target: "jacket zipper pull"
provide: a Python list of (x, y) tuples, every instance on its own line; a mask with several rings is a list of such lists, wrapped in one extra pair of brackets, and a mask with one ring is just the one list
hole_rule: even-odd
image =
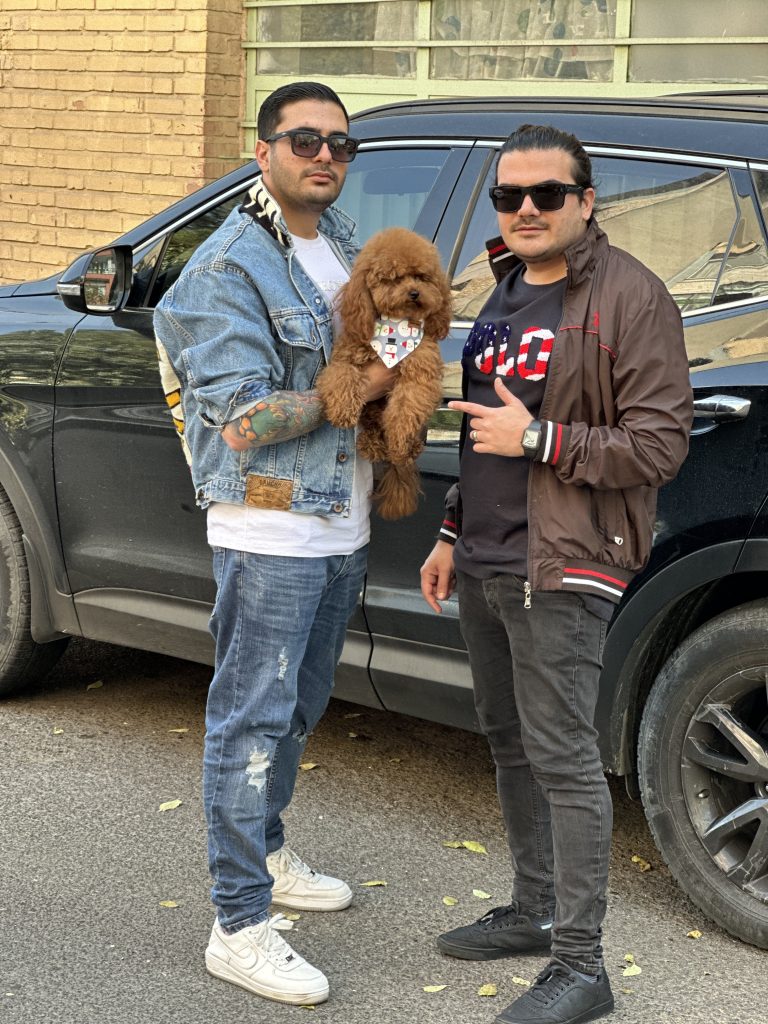
[(531, 598), (532, 596), (532, 590), (530, 582), (526, 581), (524, 583), (524, 592), (525, 596), (524, 601), (524, 609), (529, 610), (532, 606)]

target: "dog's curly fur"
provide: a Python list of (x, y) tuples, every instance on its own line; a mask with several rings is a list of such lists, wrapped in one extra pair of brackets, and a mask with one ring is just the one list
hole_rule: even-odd
[[(360, 424), (357, 449), (366, 460), (388, 464), (373, 493), (377, 509), (382, 518), (395, 519), (416, 512), (420, 490), (416, 460), (424, 445), (423, 431), (442, 398), (442, 361), (437, 343), (448, 334), (451, 317), (451, 298), (448, 282), (435, 247), (418, 234), (403, 228), (387, 228), (371, 238), (361, 250), (340, 298), (341, 334), (335, 343), (330, 363), (318, 378), (318, 389), (328, 420), (339, 428)], [(422, 324), (423, 336), (417, 348), (398, 364), (396, 381), (387, 397), (365, 405), (366, 384), (365, 367), (380, 357), (371, 346), (377, 319), (410, 320)]]

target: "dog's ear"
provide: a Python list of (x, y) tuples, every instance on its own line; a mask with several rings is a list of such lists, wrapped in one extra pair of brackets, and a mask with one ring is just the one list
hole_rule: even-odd
[(449, 333), (452, 316), (452, 296), (449, 286), (447, 275), (441, 271), (434, 279), (441, 296), (441, 304), (438, 310), (426, 317), (425, 322), (425, 332), (433, 336), (438, 340), (444, 339)]
[(354, 269), (352, 275), (342, 289), (339, 310), (343, 328), (345, 332), (358, 336), (363, 340), (370, 341), (373, 337), (377, 315), (375, 307), (363, 273), (356, 273)]

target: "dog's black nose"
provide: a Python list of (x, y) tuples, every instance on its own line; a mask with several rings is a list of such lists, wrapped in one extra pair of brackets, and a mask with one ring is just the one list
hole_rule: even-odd
[(417, 290), (413, 290), (409, 292), (409, 298), (414, 301), (418, 299), (420, 294), (421, 293)]

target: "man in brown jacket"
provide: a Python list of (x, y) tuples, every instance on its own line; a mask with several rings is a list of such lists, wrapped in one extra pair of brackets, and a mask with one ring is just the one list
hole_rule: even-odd
[(512, 902), (437, 938), (442, 952), (465, 959), (486, 960), (540, 951), (553, 957), (531, 987), (497, 1018), (499, 1024), (574, 1024), (599, 1018), (613, 1009), (613, 996), (604, 967), (601, 946), (612, 822), (611, 801), (599, 754), (594, 718), (605, 637), (613, 609), (650, 553), (657, 487), (674, 478), (685, 457), (693, 410), (680, 315), (664, 284), (630, 255), (611, 246), (592, 215), (595, 195), (589, 158), (577, 138), (551, 127), (524, 125), (501, 148), (492, 195), (502, 236), (488, 246), (498, 284), (473, 326), (462, 359), (464, 399), (450, 405), (464, 412), (459, 484), (449, 492), (440, 538), (421, 570), (423, 596), (436, 612), (457, 587), (462, 632), (468, 648), (478, 716), (491, 746), (514, 869)]

